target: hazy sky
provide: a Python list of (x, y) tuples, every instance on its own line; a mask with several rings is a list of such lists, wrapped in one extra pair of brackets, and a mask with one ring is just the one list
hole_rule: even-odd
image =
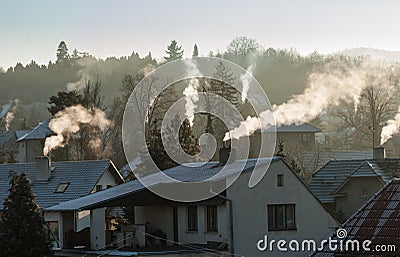
[(198, 43), (200, 55), (205, 55), (211, 50), (223, 50), (234, 37), (243, 35), (256, 39), (263, 47), (295, 48), (304, 55), (316, 50), (322, 53), (330, 53), (349, 48), (364, 46), (392, 50), (400, 50), (400, 34), (398, 30), (400, 23), (400, 1), (378, 0), (374, 1), (340, 0), (323, 1), (315, 0), (292, 1), (288, 0), (265, 1), (211, 0), (177, 0), (105, 1), (95, 0), (73, 1), (37, 1), (3, 0), (0, 6), (0, 67), (6, 68), (19, 62), (26, 63), (33, 59), (40, 63), (47, 64), (49, 60), (55, 60), (55, 54), (59, 41), (65, 40), (70, 50), (76, 49), (88, 52), (98, 57), (129, 55), (134, 51), (144, 55), (151, 51), (154, 57), (162, 57), (166, 47), (174, 37), (183, 46), (186, 54), (190, 57), (194, 43)]

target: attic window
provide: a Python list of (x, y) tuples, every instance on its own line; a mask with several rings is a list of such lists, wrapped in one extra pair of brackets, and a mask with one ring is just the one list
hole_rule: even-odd
[(66, 183), (60, 183), (57, 188), (55, 192), (56, 193), (64, 193), (68, 187), (70, 183), (68, 182)]
[(280, 187), (284, 186), (284, 179), (283, 174), (277, 174), (277, 186)]

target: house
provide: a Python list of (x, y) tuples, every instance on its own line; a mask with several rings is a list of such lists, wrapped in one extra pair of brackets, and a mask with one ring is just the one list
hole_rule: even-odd
[(332, 214), (337, 215), (338, 219), (343, 221), (350, 217), (355, 212), (369, 199), (387, 183), (394, 177), (399, 175), (400, 160), (396, 159), (388, 159), (382, 158), (384, 149), (375, 149), (375, 159), (353, 160), (333, 160), (329, 162), (312, 175), (310, 182), (310, 189), (319, 199)]
[[(33, 184), (33, 190), (37, 197), (35, 200), (42, 210), (57, 204), (77, 198), (120, 184), (124, 182), (121, 176), (111, 161), (107, 160), (85, 161), (55, 162), (51, 162), (49, 158), (45, 157), (37, 157), (34, 162), (26, 163), (0, 164), (0, 208), (3, 209), (3, 203), (9, 192), (9, 172), (12, 170), (18, 173), (25, 172)], [(44, 217), (52, 231), (56, 239), (62, 240), (65, 234), (59, 232), (60, 224), (61, 220), (60, 213), (50, 212), (44, 212)], [(77, 227), (79, 231), (89, 226), (90, 220), (87, 212), (78, 212), (71, 215), (74, 215)]]
[(27, 163), (35, 161), (35, 157), (43, 155), (43, 151), (45, 140), (46, 138), (55, 134), (49, 127), (50, 119), (40, 123), (34, 128), (23, 136), (19, 137), (17, 141), (18, 145), (18, 163)]
[[(237, 160), (227, 165), (223, 173), (219, 173), (224, 165), (219, 161), (182, 165), (163, 171), (169, 176), (179, 181), (197, 182), (209, 179), (205, 185), (213, 192), (214, 185), (227, 183), (236, 175), (240, 174), (238, 178), (229, 188), (209, 199), (197, 202), (179, 202), (162, 198), (146, 188), (137, 179), (100, 192), (65, 202), (45, 209), (44, 211), (59, 212), (63, 223), (60, 229), (64, 231), (74, 228), (74, 216), (69, 213), (89, 210), (93, 221), (90, 228), (90, 241), (85, 250), (70, 249), (85, 244), (77, 241), (75, 245), (66, 245), (67, 242), (60, 242), (64, 250), (55, 253), (59, 256), (73, 256), (81, 254), (111, 256), (117, 254), (113, 248), (124, 249), (123, 256), (209, 256), (214, 255), (223, 256), (236, 255), (257, 257), (269, 254), (258, 249), (256, 244), (267, 236), (272, 239), (279, 240), (301, 239), (312, 238), (321, 239), (334, 231), (338, 224), (290, 167), (279, 156), (274, 158)], [(105, 208), (115, 206), (134, 206), (134, 224), (123, 226), (118, 230), (110, 231), (105, 228)], [(255, 169), (267, 169), (265, 175), (255, 187), (249, 188), (249, 178)], [(279, 252), (275, 250), (272, 254), (276, 256), (298, 256), (298, 253)], [(166, 185), (161, 181), (156, 181), (152, 187), (161, 187)], [(174, 187), (173, 183), (166, 186)], [(119, 243), (124, 239), (125, 244)]]
[[(282, 142), (285, 144), (286, 148), (295, 151), (304, 150), (311, 151), (316, 149), (316, 142), (315, 138), (317, 133), (321, 132), (321, 130), (308, 123), (305, 123), (297, 125), (295, 124), (287, 125), (282, 125), (276, 128), (276, 143)], [(275, 132), (275, 128), (266, 128), (268, 129), (256, 130), (250, 138), (251, 145), (251, 149), (250, 156), (254, 158), (258, 156), (261, 140), (261, 135), (265, 136), (264, 140), (268, 142), (272, 140), (272, 136), (271, 133)], [(275, 142), (270, 142), (274, 145), (275, 145)]]
[[(338, 246), (337, 251), (327, 246), (311, 255), (317, 257), (350, 256), (372, 256), (376, 257), (381, 256), (399, 256), (400, 252), (400, 179), (396, 178), (388, 183), (361, 208), (344, 223), (342, 229), (344, 229), (346, 237), (341, 237), (334, 236), (333, 239), (336, 240), (342, 238), (344, 246), (342, 252)], [(351, 244), (346, 242), (352, 242)]]

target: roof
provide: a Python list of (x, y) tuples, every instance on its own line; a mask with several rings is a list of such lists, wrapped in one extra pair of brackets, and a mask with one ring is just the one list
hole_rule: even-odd
[(390, 171), (381, 169), (380, 163), (370, 160), (333, 160), (330, 161), (315, 173), (313, 175), (310, 182), (310, 190), (324, 203), (333, 203), (335, 200), (333, 193), (346, 182), (351, 177), (359, 177), (374, 176), (380, 178), (384, 184), (390, 181), (392, 177)]
[[(224, 173), (220, 172), (224, 165), (221, 165), (217, 162), (213, 162), (201, 163), (204, 165), (198, 166), (197, 163), (180, 165), (164, 171), (170, 177), (183, 182), (199, 182), (210, 178), (216, 176), (215, 180), (225, 178), (243, 171), (248, 171), (253, 169), (257, 163), (258, 159), (250, 159), (246, 160), (238, 160), (226, 166)], [(92, 194), (70, 201), (66, 202), (47, 208), (46, 211), (71, 211), (89, 209), (93, 209), (113, 200), (130, 195), (133, 195), (145, 189), (145, 188), (139, 180), (134, 180), (96, 193)], [(279, 156), (271, 158), (259, 159), (258, 165), (268, 163), (272, 161), (280, 160)], [(155, 186), (163, 183), (165, 181), (156, 181), (152, 184)], [(150, 182), (152, 174), (141, 179), (148, 178)], [(244, 161), (245, 163), (244, 169), (241, 169), (243, 164)]]
[[(36, 172), (35, 163), (0, 164), (0, 208), (2, 208), (4, 200), (8, 196), (9, 182), (8, 174), (11, 169), (19, 173), (25, 172), (33, 184), (33, 190), (37, 197), (36, 201), (41, 208), (46, 208), (59, 203), (70, 200), (89, 194), (105, 170), (111, 165), (114, 167), (110, 160), (93, 160), (89, 161), (79, 161), (57, 162), (52, 162), (52, 173), (50, 179), (46, 182), (35, 181), (35, 176)], [(55, 193), (56, 190), (60, 183), (70, 183), (64, 193)]]
[(50, 119), (49, 119), (45, 121), (40, 123), (33, 129), (18, 139), (18, 141), (30, 140), (41, 139), (45, 139), (45, 138), (56, 134), (49, 128), (49, 125)]
[[(308, 123), (302, 123), (304, 124), (300, 124), (282, 125), (276, 128), (276, 132), (284, 133), (288, 133), (295, 132), (295, 133), (302, 132), (306, 132), (317, 133), (322, 131), (318, 128)], [(275, 127), (269, 127), (271, 128), (262, 129), (263, 132), (273, 132), (275, 131)]]
[(18, 140), (20, 138), (29, 132), (28, 130), (19, 130), (15, 131), (15, 133)]
[[(357, 240), (362, 243), (365, 240), (372, 240), (371, 248), (377, 245), (396, 245), (398, 252), (398, 242), (400, 242), (400, 179), (395, 178), (384, 187), (351, 217), (343, 224), (343, 228), (347, 231), (347, 240)], [(352, 252), (352, 256), (387, 256), (391, 253), (386, 252), (379, 255), (375, 252), (364, 252)], [(335, 256), (334, 252), (325, 247), (322, 251), (313, 254), (312, 256), (316, 256), (320, 257), (325, 256)], [(392, 254), (394, 255), (399, 254), (394, 252)]]

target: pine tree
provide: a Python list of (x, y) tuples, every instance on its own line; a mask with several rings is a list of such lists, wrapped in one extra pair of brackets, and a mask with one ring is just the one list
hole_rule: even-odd
[(170, 44), (167, 48), (166, 53), (168, 55), (163, 58), (167, 61), (167, 62), (177, 60), (182, 58), (183, 57), (183, 53), (182, 46), (178, 46), (177, 42), (176, 40), (172, 40)]
[(68, 49), (66, 43), (63, 41), (61, 41), (58, 46), (56, 55), (57, 57), (57, 63), (63, 63), (69, 59)]
[(199, 53), (198, 52), (198, 48), (196, 43), (194, 46), (194, 47), (192, 55), (192, 57), (198, 57)]
[(11, 256), (16, 257), (38, 257), (51, 256), (51, 245), (45, 223), (38, 206), (34, 201), (35, 197), (33, 192), (31, 183), (25, 173), (19, 174), (10, 170), (10, 185), (9, 194), (4, 203), (3, 212), (0, 221), (0, 257), (7, 257)]

